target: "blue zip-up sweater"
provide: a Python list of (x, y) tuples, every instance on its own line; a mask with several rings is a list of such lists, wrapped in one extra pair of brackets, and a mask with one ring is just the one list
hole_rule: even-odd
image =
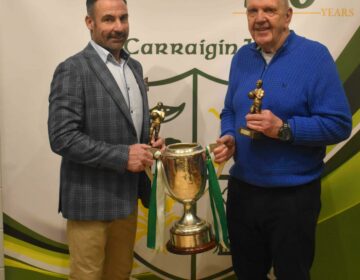
[[(228, 89), (223, 110), (221, 114), (221, 135), (228, 134), (234, 136), (236, 141), (236, 152), (234, 156), (235, 163), (230, 170), (230, 174), (234, 177), (251, 184), (264, 187), (289, 186), (295, 186), (309, 182), (319, 177), (322, 171), (326, 145), (336, 143), (348, 138), (351, 132), (352, 118), (347, 100), (333, 60), (327, 48), (321, 44), (299, 36), (292, 31), (286, 41), (267, 65), (260, 51), (255, 43), (244, 46), (235, 54), (231, 66)], [(262, 109), (271, 110), (276, 116), (289, 123), (293, 136), (293, 142), (289, 143), (266, 137), (264, 139), (254, 140), (239, 134), (239, 127), (246, 127), (245, 117), (253, 101), (248, 98), (248, 93), (255, 88), (257, 79), (262, 79), (265, 93), (262, 103)]]

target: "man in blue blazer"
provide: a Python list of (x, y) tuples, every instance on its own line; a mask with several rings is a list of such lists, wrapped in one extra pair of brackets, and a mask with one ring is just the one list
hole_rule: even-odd
[[(91, 34), (91, 41), (84, 50), (62, 62), (54, 73), (49, 100), (49, 115), (48, 124), (50, 144), (53, 151), (62, 156), (60, 180), (60, 191), (59, 210), (67, 220), (67, 233), (70, 255), (70, 279), (99, 280), (129, 279), (131, 271), (137, 219), (137, 200), (139, 193), (143, 201), (147, 201), (150, 187), (144, 171), (146, 167), (150, 167), (153, 163), (152, 155), (149, 151), (149, 126), (149, 109), (141, 64), (130, 57), (123, 48), (129, 32), (128, 13), (126, 0), (86, 0), (87, 9), (86, 24)], [(151, 141), (152, 146), (161, 148), (164, 144), (162, 138)]]

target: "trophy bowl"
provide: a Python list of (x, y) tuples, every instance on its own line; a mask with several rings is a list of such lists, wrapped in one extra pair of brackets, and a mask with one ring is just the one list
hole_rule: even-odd
[(174, 224), (170, 230), (170, 239), (166, 245), (168, 250), (173, 253), (186, 255), (200, 253), (214, 248), (216, 245), (212, 232), (211, 225), (207, 222), (196, 216), (196, 201), (203, 195), (205, 191), (207, 172), (206, 173), (205, 154), (204, 149), (198, 143), (177, 143), (168, 146), (162, 156), (162, 161), (167, 190), (170, 196), (177, 201), (183, 204), (184, 210), (182, 218)]

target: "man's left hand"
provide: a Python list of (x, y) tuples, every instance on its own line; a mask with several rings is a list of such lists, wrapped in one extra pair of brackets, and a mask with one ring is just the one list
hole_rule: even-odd
[(283, 123), (283, 121), (269, 110), (262, 110), (261, 113), (257, 114), (248, 114), (246, 115), (247, 127), (253, 130), (258, 131), (269, 137), (277, 139), (279, 130)]
[(162, 153), (165, 149), (165, 140), (163, 138), (159, 137), (155, 142), (153, 138), (151, 141), (151, 143), (150, 143), (153, 148), (157, 148), (161, 150)]

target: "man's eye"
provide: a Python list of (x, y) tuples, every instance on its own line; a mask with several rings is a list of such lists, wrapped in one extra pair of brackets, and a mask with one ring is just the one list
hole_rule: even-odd
[(108, 17), (107, 17), (102, 20), (105, 22), (111, 22), (114, 20), (112, 18)]
[(120, 16), (120, 21), (123, 22), (127, 22), (128, 20), (128, 16), (122, 16), (121, 18)]
[(248, 9), (247, 12), (248, 16), (252, 17), (255, 16), (256, 16), (257, 12), (257, 10), (255, 9)]
[(266, 9), (264, 10), (265, 14), (266, 14), (270, 16), (273, 16), (275, 14), (275, 10), (273, 9)]

